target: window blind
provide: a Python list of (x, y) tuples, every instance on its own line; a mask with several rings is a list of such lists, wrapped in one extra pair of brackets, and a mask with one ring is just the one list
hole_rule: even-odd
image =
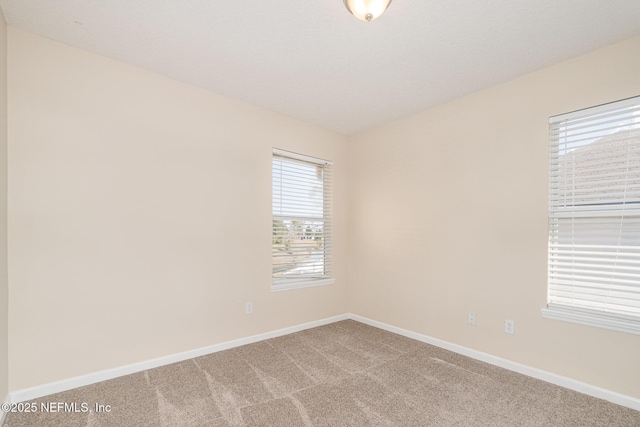
[(622, 101), (550, 118), (549, 250), (548, 275), (548, 308), (542, 312), (547, 317), (640, 334), (640, 96)]
[(287, 289), (291, 283), (304, 285), (327, 284), (331, 276), (331, 162), (281, 150), (274, 149), (272, 160), (272, 224), (273, 290)]

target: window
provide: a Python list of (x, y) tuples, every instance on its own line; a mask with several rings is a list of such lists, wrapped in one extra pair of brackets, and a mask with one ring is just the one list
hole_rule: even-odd
[(550, 118), (549, 254), (548, 271), (548, 308), (542, 310), (545, 317), (574, 322), (632, 333), (640, 334), (640, 96), (625, 100)]
[(286, 290), (304, 287), (331, 284), (335, 282), (331, 277), (331, 223), (330, 219), (331, 179), (331, 162), (273, 148), (272, 167), (272, 254), (273, 258), (272, 271), (272, 291)]

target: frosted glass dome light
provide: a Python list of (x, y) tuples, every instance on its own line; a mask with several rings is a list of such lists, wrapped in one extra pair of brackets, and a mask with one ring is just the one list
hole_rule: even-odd
[(392, 0), (344, 0), (344, 3), (349, 12), (357, 18), (364, 21), (370, 21), (380, 16), (388, 7)]

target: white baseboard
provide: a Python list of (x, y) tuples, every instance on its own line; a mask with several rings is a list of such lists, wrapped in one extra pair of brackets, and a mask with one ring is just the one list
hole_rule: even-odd
[(343, 320), (350, 319), (452, 351), (490, 364), (535, 378), (585, 394), (636, 410), (640, 411), (640, 399), (618, 393), (545, 371), (462, 346), (428, 336), (393, 326), (357, 315), (349, 313), (290, 327), (218, 344), (120, 367), (80, 376), (9, 393), (5, 402), (15, 403), (38, 398), (51, 394), (68, 390), (174, 363), (252, 343), (332, 323)]
[(618, 393), (569, 378), (515, 362), (499, 357), (445, 341), (400, 328), (353, 314), (348, 314), (349, 318), (378, 328), (414, 339), (500, 367), (560, 386), (569, 389), (639, 411), (640, 411), (640, 399)]
[(290, 327), (209, 346), (128, 365), (54, 382), (9, 393), (7, 402), (14, 403), (30, 400), (111, 379), (130, 374), (139, 372), (201, 356), (284, 335), (348, 319), (348, 313)]

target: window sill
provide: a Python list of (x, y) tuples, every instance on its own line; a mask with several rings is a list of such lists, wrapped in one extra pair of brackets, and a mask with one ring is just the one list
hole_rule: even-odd
[(608, 315), (605, 313), (591, 312), (584, 310), (567, 308), (549, 307), (541, 310), (543, 318), (563, 321), (606, 329), (633, 334), (640, 335), (640, 320), (629, 316)]
[(273, 282), (271, 288), (271, 292), (277, 292), (318, 286), (331, 285), (335, 283), (335, 279), (331, 278), (325, 279), (311, 279), (289, 280), (281, 280)]

